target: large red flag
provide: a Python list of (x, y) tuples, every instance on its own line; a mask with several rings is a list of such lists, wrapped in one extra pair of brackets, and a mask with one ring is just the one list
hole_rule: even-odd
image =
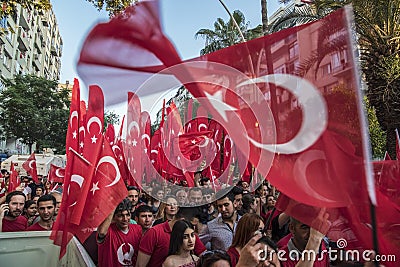
[(61, 167), (51, 164), (48, 176), (48, 180), (52, 183), (63, 183), (64, 181), (65, 173), (65, 169)]
[[(70, 111), (66, 139), (66, 144), (67, 164), (65, 170), (65, 176), (63, 185), (64, 191), (62, 201), (57, 219), (53, 226), (52, 233), (50, 238), (54, 240), (54, 244), (61, 246), (60, 251), (60, 258), (65, 254), (67, 245), (72, 237), (69, 228), (70, 217), (75, 205), (76, 195), (75, 193), (79, 194), (82, 179), (74, 174), (73, 167), (77, 168), (80, 164), (80, 160), (74, 165), (75, 153), (78, 153), (80, 146), (80, 125), (82, 118), (81, 114), (82, 112), (80, 98), (80, 91), (78, 79), (74, 79), (74, 85), (72, 90), (72, 94), (70, 106)], [(69, 190), (72, 185), (73, 189)], [(79, 189), (75, 187), (79, 185)]]
[[(292, 199), (305, 205), (330, 208), (357, 227), (359, 222), (370, 223), (365, 204), (378, 203), (370, 167), (365, 124), (352, 45), (349, 9), (342, 9), (321, 20), (243, 43), (191, 60), (182, 62), (174, 48), (162, 33), (158, 19), (157, 1), (146, 1), (128, 9), (109, 23), (96, 26), (84, 43), (78, 65), (78, 71), (89, 84), (94, 82), (106, 85), (111, 102), (119, 102), (125, 89), (138, 88), (138, 96), (165, 90), (179, 80), (190, 92), (224, 128), (241, 153), (247, 157), (263, 179), (267, 175), (270, 182)], [(353, 231), (362, 245), (371, 248), (370, 229)], [(304, 223), (312, 224), (312, 216), (304, 216), (306, 208), (295, 209), (297, 216), (304, 218)], [(160, 71), (154, 78), (158, 83), (157, 89), (151, 81), (141, 86), (143, 80)], [(131, 60), (139, 50), (141, 62)], [(391, 217), (390, 227), (395, 227), (396, 218)]]
[(36, 159), (35, 155), (33, 152), (29, 157), (22, 165), (22, 166), (26, 171), (32, 178), (35, 183), (39, 183), (37, 174)]
[(103, 139), (103, 148), (99, 159), (96, 164), (95, 173), (90, 185), (90, 189), (85, 202), (84, 207), (85, 212), (83, 214), (79, 225), (72, 225), (71, 228), (82, 243), (86, 240), (89, 236), (121, 201), (127, 196), (127, 189), (119, 171), (115, 157), (109, 142)]
[(128, 95), (128, 107), (126, 119), (127, 121), (127, 126), (126, 141), (124, 149), (125, 158), (130, 172), (130, 178), (129, 184), (141, 186), (143, 175), (142, 161), (143, 151), (142, 144), (143, 146), (142, 139), (141, 114), (141, 105), (140, 100), (137, 95), (130, 93)]
[(86, 199), (90, 189), (91, 183), (94, 173), (96, 164), (102, 148), (104, 117), (104, 99), (102, 91), (100, 87), (91, 85), (93, 86), (89, 86), (89, 91), (88, 108), (86, 116), (86, 123), (85, 128), (86, 128), (84, 140), (83, 157), (87, 163), (87, 167), (81, 175), (83, 178), (81, 190), (78, 196), (77, 203), (71, 215), (71, 222), (79, 225), (84, 208)]

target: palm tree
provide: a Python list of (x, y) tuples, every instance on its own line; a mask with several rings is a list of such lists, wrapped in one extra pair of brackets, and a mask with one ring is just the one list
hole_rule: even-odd
[[(200, 52), (201, 56), (235, 44), (242, 42), (241, 34), (235, 26), (231, 17), (226, 23), (222, 18), (217, 18), (217, 20), (214, 24), (214, 29), (201, 29), (195, 34), (195, 38), (201, 37), (205, 39), (205, 46)], [(245, 21), (245, 17), (243, 13), (238, 10), (235, 10), (232, 15), (238, 25), (246, 40), (253, 39), (262, 35), (262, 30), (260, 25), (252, 29), (248, 29), (249, 23)]]
[(387, 131), (386, 148), (393, 158), (395, 154), (395, 147), (396, 139), (394, 130), (400, 127), (400, 26), (400, 0), (315, 0), (308, 4), (302, 3), (287, 11), (270, 26), (270, 31), (275, 31), (313, 21), (323, 17), (333, 11), (349, 3), (353, 3), (360, 53), (361, 65), (367, 86), (367, 96), (371, 105), (375, 108), (379, 123), (382, 128)]

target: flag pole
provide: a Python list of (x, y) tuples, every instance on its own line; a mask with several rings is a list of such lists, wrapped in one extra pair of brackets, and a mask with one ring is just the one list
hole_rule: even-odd
[[(223, 1), (224, 0), (219, 0), (220, 3), (226, 11), (230, 17), (235, 27), (238, 31), (242, 40), (242, 43), (245, 43), (246, 41), (246, 40), (243, 33), (240, 28), (232, 14)], [(249, 64), (250, 62), (249, 66), (252, 74), (255, 75), (255, 73), (252, 60), (250, 54), (248, 56)]]
[[(377, 256), (379, 253), (379, 245), (377, 235), (377, 230), (376, 215), (376, 211), (375, 206), (370, 200), (370, 205), (371, 223), (372, 229), (373, 243), (373, 247), (376, 254)], [(374, 261), (374, 265), (375, 267), (379, 267), (379, 263), (378, 261)]]
[(91, 165), (91, 163), (85, 158), (72, 148), (70, 147), (69, 146), (69, 151), (73, 152), (73, 153), (86, 163), (87, 165)]

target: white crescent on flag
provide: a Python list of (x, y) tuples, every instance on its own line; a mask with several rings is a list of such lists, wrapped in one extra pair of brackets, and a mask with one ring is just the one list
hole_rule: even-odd
[(87, 126), (87, 131), (90, 135), (90, 127), (92, 123), (94, 123), (98, 124), (99, 128), (99, 134), (101, 133), (102, 129), (102, 125), (101, 120), (96, 116), (91, 117), (88, 121)]
[(96, 168), (96, 172), (97, 172), (100, 165), (104, 163), (109, 163), (114, 167), (116, 174), (115, 178), (114, 178), (113, 182), (105, 186), (106, 187), (110, 187), (118, 183), (121, 177), (117, 163), (113, 157), (109, 156), (103, 156), (99, 161)]

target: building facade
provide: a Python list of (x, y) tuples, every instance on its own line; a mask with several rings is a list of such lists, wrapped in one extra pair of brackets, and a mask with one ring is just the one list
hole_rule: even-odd
[[(63, 44), (55, 15), (52, 9), (46, 10), (37, 10), (30, 8), (23, 8), (18, 5), (15, 14), (1, 19), (0, 23), (4, 31), (0, 36), (0, 76), (7, 79), (12, 78), (18, 74), (31, 74), (51, 80), (60, 80), (61, 60)], [(0, 139), (0, 151), (15, 154), (27, 153), (28, 147), (17, 140), (13, 139), (9, 139), (4, 136)], [(2, 86), (0, 82), (0, 91)]]

